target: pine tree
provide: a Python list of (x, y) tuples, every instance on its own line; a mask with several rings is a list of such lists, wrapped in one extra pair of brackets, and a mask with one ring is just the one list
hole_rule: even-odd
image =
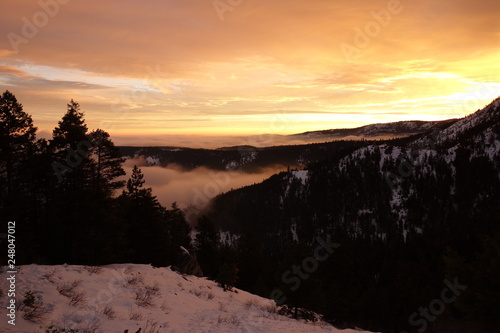
[(38, 234), (39, 229), (38, 212), (38, 189), (35, 184), (37, 172), (42, 166), (35, 163), (38, 156), (37, 150), (36, 133), (37, 129), (33, 124), (31, 116), (23, 110), (22, 105), (11, 92), (5, 91), (0, 97), (0, 215), (4, 221), (16, 221), (16, 230), (17, 248), (16, 259), (17, 263), (29, 263), (30, 257), (38, 252), (38, 244), (34, 241)]
[(134, 165), (131, 176), (127, 181), (126, 188), (123, 193), (123, 195), (131, 198), (136, 200), (140, 198), (145, 198), (152, 197), (152, 188), (143, 188), (144, 182), (145, 184), (144, 175), (139, 167), (136, 166), (138, 165)]
[(171, 252), (169, 233), (167, 221), (168, 217), (168, 211), (160, 204), (155, 196), (153, 196), (151, 188), (143, 188), (145, 182), (143, 172), (136, 166), (134, 166), (131, 177), (128, 179), (126, 188), (118, 199), (120, 208), (128, 228), (127, 235), (130, 253), (129, 260), (138, 263), (152, 263), (153, 265), (164, 266), (170, 264)]
[(91, 151), (91, 157), (94, 161), (95, 168), (93, 171), (93, 184), (95, 188), (103, 192), (104, 194), (111, 195), (113, 191), (124, 186), (125, 182), (114, 180), (118, 177), (125, 175), (125, 172), (121, 166), (124, 161), (119, 150), (110, 139), (110, 135), (105, 131), (98, 129), (89, 134), (90, 142), (92, 146)]
[(52, 164), (53, 169), (60, 183), (67, 189), (74, 191), (80, 191), (90, 186), (90, 169), (92, 169), (92, 161), (89, 156), (92, 146), (87, 135), (87, 126), (84, 119), (84, 114), (80, 109), (79, 104), (72, 100), (67, 106), (67, 111), (58, 125), (53, 131), (53, 138), (50, 143), (56, 160)]
[[(80, 109), (79, 104), (72, 100), (67, 106), (67, 111), (59, 122), (57, 127), (53, 131), (53, 137), (49, 144), (53, 157), (52, 168), (57, 179), (54, 197), (54, 206), (51, 212), (54, 216), (51, 222), (53, 235), (59, 239), (56, 243), (58, 247), (52, 250), (56, 256), (60, 255), (59, 261), (72, 262), (80, 262), (86, 257), (85, 246), (93, 236), (99, 223), (103, 223), (102, 217), (96, 217), (91, 215), (97, 211), (99, 203), (92, 189), (92, 172), (95, 168), (95, 163), (90, 157), (91, 144), (87, 135), (87, 126), (84, 119), (84, 114)], [(99, 197), (101, 201), (105, 198)]]
[(62, 120), (58, 122), (58, 126), (53, 131), (53, 143), (56, 147), (65, 149), (70, 148), (76, 151), (87, 139), (86, 135), (88, 130), (84, 118), (84, 113), (80, 109), (80, 105), (72, 99), (68, 105), (67, 103), (67, 111)]
[(179, 208), (175, 202), (172, 205), (171, 209), (166, 212), (167, 216), (166, 218), (166, 222), (168, 226), (171, 240), (171, 247), (172, 253), (176, 253), (181, 245), (187, 249), (191, 249), (191, 239), (190, 235), (191, 231), (191, 226), (186, 220), (184, 213)]
[(196, 251), (198, 260), (206, 276), (213, 278), (216, 276), (218, 265), (217, 258), (220, 242), (220, 235), (213, 222), (205, 216), (199, 219), (196, 229), (197, 231), (195, 242)]
[(7, 90), (0, 97), (0, 196), (1, 208), (8, 218), (11, 218), (8, 212), (12, 210), (12, 204), (18, 200), (23, 200), (19, 197), (25, 189), (26, 182), (24, 175), (26, 175), (26, 164), (34, 152), (35, 148), (35, 137), (37, 129), (33, 124), (31, 116), (23, 111), (23, 105), (19, 103), (14, 95)]

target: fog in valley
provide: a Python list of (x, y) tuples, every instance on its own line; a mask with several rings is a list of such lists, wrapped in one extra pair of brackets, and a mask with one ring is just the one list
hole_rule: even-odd
[(228, 191), (256, 183), (259, 183), (273, 175), (282, 171), (286, 170), (286, 166), (278, 166), (262, 169), (259, 172), (249, 173), (237, 170), (224, 171), (218, 170), (213, 170), (202, 166), (192, 170), (185, 170), (180, 166), (171, 164), (166, 167), (154, 166), (149, 166), (143, 157), (127, 159), (123, 165), (126, 174), (123, 178), (128, 179), (132, 173), (134, 165), (139, 166), (144, 175), (145, 187), (153, 188), (153, 193), (162, 205), (168, 208), (175, 202), (182, 209), (190, 208), (190, 213), (186, 216), (193, 222), (197, 215), (209, 207), (211, 200), (219, 194)]

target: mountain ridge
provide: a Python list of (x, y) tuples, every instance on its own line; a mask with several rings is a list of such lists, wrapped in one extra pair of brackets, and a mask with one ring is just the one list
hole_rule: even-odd
[[(365, 329), (389, 332), (408, 331), (408, 318), (414, 310), (427, 303), (442, 289), (442, 281), (447, 277), (459, 276), (468, 285), (474, 285), (476, 289), (468, 291), (468, 296), (457, 305), (464, 312), (480, 305), (467, 301), (491, 291), (485, 284), (478, 287), (473, 272), (485, 262), (473, 262), (475, 268), (468, 271), (465, 264), (457, 267), (453, 262), (461, 262), (463, 254), (470, 261), (481, 255), (486, 237), (500, 234), (500, 215), (497, 208), (500, 203), (500, 104), (497, 99), (483, 109), (444, 128), (434, 130), (403, 140), (386, 141), (367, 145), (341, 156), (326, 159), (310, 164), (303, 170), (292, 170), (275, 175), (261, 183), (224, 193), (214, 199), (207, 217), (219, 226), (224, 232), (242, 239), (243, 249), (248, 239), (258, 240), (259, 247), (251, 257), (270, 266), (263, 272), (250, 267), (242, 274), (272, 281), (279, 273), (272, 266), (273, 261), (279, 262), (293, 255), (295, 247), (313, 248), (315, 238), (330, 235), (340, 246), (335, 260), (322, 264), (327, 266), (319, 273), (315, 273), (315, 283), (323, 286), (320, 293), (314, 294), (318, 300), (310, 307), (332, 319), (349, 323), (357, 323)], [(454, 325), (458, 319), (449, 314), (443, 325)], [(381, 318), (387, 311), (398, 320), (386, 322)], [(351, 280), (331, 273), (339, 271), (348, 275), (352, 270)], [(481, 321), (479, 308), (472, 322), (479, 326)], [(465, 331), (472, 331), (470, 323), (460, 322)], [(368, 315), (362, 318), (354, 314), (362, 308)], [(495, 276), (481, 276), (494, 285)], [(369, 289), (366, 295), (358, 293), (360, 289)], [(349, 310), (343, 309), (339, 304), (349, 304)], [(315, 293), (315, 287), (310, 285), (309, 294)], [(402, 304), (397, 310), (390, 304)], [(370, 309), (364, 309), (366, 302), (370, 302)], [(357, 293), (358, 298), (352, 301), (352, 295)], [(309, 301), (304, 297), (298, 304)], [(251, 280), (246, 288), (251, 291)]]
[(376, 137), (387, 139), (388, 135), (392, 139), (409, 137), (427, 132), (437, 128), (445, 128), (455, 123), (456, 119), (432, 122), (422, 121), (406, 121), (378, 124), (374, 124), (352, 129), (342, 129), (300, 133), (289, 136), (314, 138), (315, 143), (292, 144), (263, 147), (257, 147), (250, 144), (220, 147), (215, 149), (162, 146), (154, 147), (143, 147), (121, 146), (120, 151), (126, 159), (144, 157), (144, 166), (159, 166), (166, 167), (175, 164), (189, 170), (204, 166), (217, 170), (240, 170), (246, 172), (256, 172), (260, 169), (280, 165), (284, 167), (301, 167), (319, 160), (330, 154), (335, 155), (346, 146), (365, 146), (376, 141)]

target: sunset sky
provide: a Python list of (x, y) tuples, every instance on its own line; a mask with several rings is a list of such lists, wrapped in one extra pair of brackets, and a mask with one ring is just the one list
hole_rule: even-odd
[(102, 128), (110, 132), (118, 144), (136, 142), (169, 145), (173, 137), (219, 136), (223, 135), (288, 134), (312, 130), (353, 127), (370, 123), (420, 119), (433, 120), (461, 117), (478, 109), (500, 95), (500, 2), (496, 0), (405, 0), (401, 1), (357, 0), (346, 1), (316, 0), (299, 1), (287, 0), (114, 0), (110, 1), (82, 0), (16, 0), (2, 3), (0, 17), (0, 88), (14, 93), (38, 126), (42, 136), (50, 133), (62, 116), (70, 99), (80, 103), (90, 129)]

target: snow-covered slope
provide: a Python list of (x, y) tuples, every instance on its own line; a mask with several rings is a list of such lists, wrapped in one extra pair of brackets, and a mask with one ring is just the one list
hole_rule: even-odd
[[(15, 326), (8, 324), (6, 315), (8, 282), (5, 277), (7, 273), (2, 273), (0, 287), (3, 292), (1, 301), (2, 315), (0, 322), (0, 332), (9, 332), (44, 333), (49, 332), (86, 332), (127, 333), (185, 332), (263, 332), (277, 333), (282, 332), (336, 332), (353, 333), (355, 330), (338, 330), (323, 322), (307, 323), (279, 315), (274, 302), (237, 289), (233, 292), (225, 292), (212, 281), (191, 276), (182, 276), (168, 268), (155, 268), (149, 265), (119, 264), (100, 267), (78, 266), (71, 265), (51, 266), (28, 265), (19, 267), (16, 277), (16, 289), (17, 309)], [(28, 307), (23, 304), (27, 292), (32, 292), (36, 301)]]

